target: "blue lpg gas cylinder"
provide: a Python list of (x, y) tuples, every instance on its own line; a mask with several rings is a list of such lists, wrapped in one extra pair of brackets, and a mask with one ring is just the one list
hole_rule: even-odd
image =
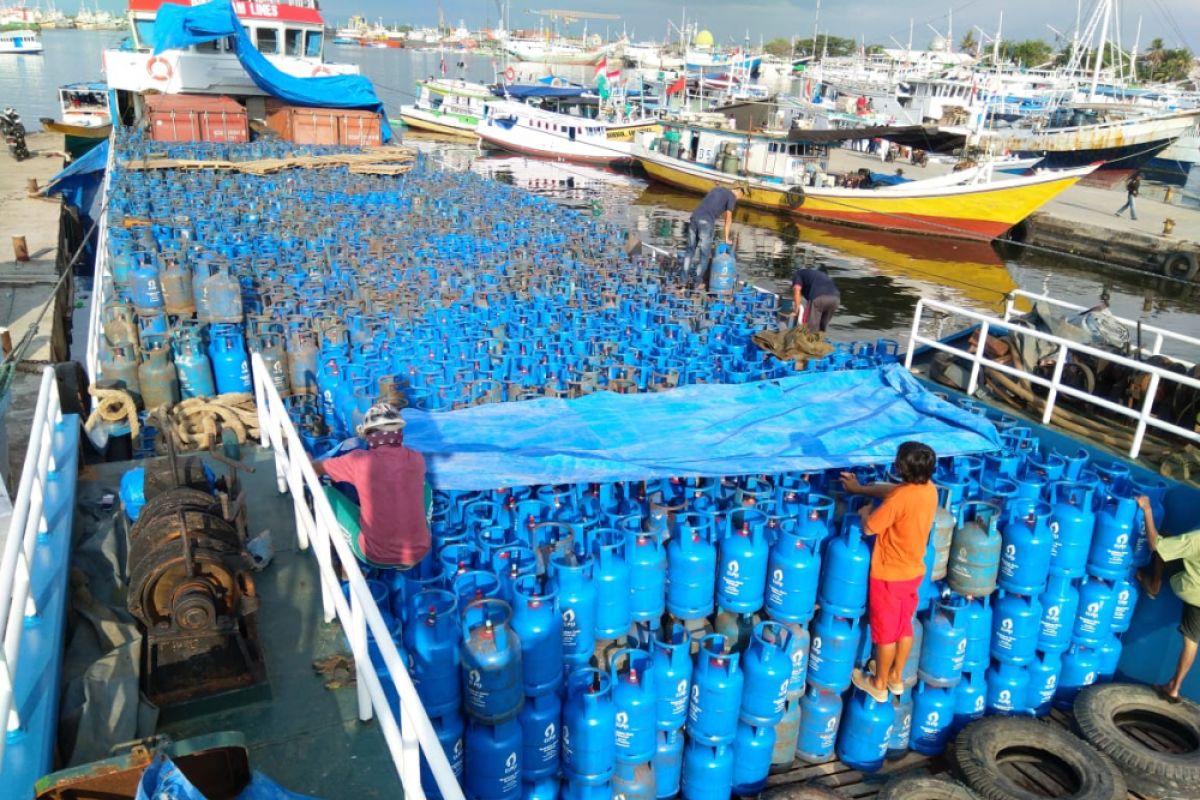
[(803, 693), (807, 681), (808, 663), (808, 656), (810, 644), (810, 636), (806, 626), (798, 624), (791, 624), (786, 626), (791, 634), (789, 641), (789, 657), (791, 664), (791, 672), (788, 693), (788, 698), (796, 698)]
[(562, 648), (563, 658), (568, 668), (584, 665), (593, 653), (595, 645), (595, 623), (596, 589), (592, 579), (592, 561), (590, 557), (566, 551), (554, 554), (550, 562), (550, 573), (558, 595), (558, 605), (562, 623)]
[(656, 697), (655, 708), (656, 725), (660, 731), (671, 731), (680, 729), (686, 724), (693, 666), (690, 649), (691, 639), (687, 630), (682, 624), (676, 622), (668, 626), (664, 626), (652, 640), (650, 645), (652, 656)]
[(758, 611), (763, 605), (770, 544), (766, 536), (766, 516), (755, 508), (742, 508), (731, 513), (729, 533), (721, 540), (716, 597), (718, 606), (725, 611), (748, 614)]
[(1028, 713), (1032, 708), (1028, 705), (1029, 685), (1029, 673), (1025, 667), (997, 661), (987, 670), (986, 677), (988, 690), (987, 695), (986, 714), (1013, 715)]
[(1002, 543), (997, 527), (1000, 509), (995, 504), (981, 501), (963, 503), (958, 526), (953, 537), (947, 577), (948, 586), (959, 594), (972, 597), (982, 597), (990, 594), (996, 587)]
[(625, 634), (633, 622), (629, 595), (630, 581), (630, 569), (625, 557), (625, 546), (622, 535), (618, 531), (610, 529), (602, 529), (594, 532), (592, 552), (593, 556), (593, 575), (596, 588), (596, 613), (594, 633), (596, 638), (609, 639)]
[(850, 617), (860, 617), (866, 610), (870, 557), (869, 547), (862, 539), (862, 523), (858, 514), (848, 514), (844, 517), (840, 534), (829, 540), (823, 560), (819, 590), (819, 602), (823, 612), (831, 612)]
[(717, 245), (716, 254), (711, 261), (708, 283), (710, 292), (721, 294), (726, 293), (731, 293), (734, 289), (736, 277), (736, 261), (728, 245), (723, 243)]
[(930, 756), (939, 755), (944, 751), (953, 732), (952, 726), (954, 717), (956, 697), (955, 690), (951, 688), (930, 686), (922, 682), (918, 684), (913, 693), (911, 748), (918, 753)]
[(677, 519), (678, 534), (671, 537), (667, 547), (668, 559), (667, 608), (673, 616), (683, 619), (696, 619), (711, 614), (714, 607), (717, 553), (714, 544), (713, 517), (693, 512), (680, 515)]
[(1079, 591), (1074, 579), (1060, 575), (1051, 575), (1048, 581), (1046, 590), (1039, 596), (1042, 612), (1036, 645), (1039, 650), (1050, 652), (1061, 652), (1069, 646), (1079, 603)]
[(742, 656), (742, 669), (744, 676), (744, 687), (740, 715), (743, 720), (757, 726), (773, 726), (781, 720), (791, 683), (792, 668), (790, 639), (792, 633), (779, 622), (764, 621), (755, 626), (749, 645)]
[(521, 726), (515, 719), (496, 725), (483, 724), (471, 718), (467, 724), (465, 739), (465, 759), (470, 768), (464, 771), (464, 794), (472, 800), (510, 800), (521, 796), (522, 753), (522, 737)]
[(1120, 637), (1113, 632), (1102, 638), (1096, 649), (1098, 661), (1098, 681), (1103, 682), (1110, 681), (1114, 677), (1121, 655), (1123, 647)]
[(1117, 487), (1105, 498), (1097, 515), (1095, 531), (1091, 543), (1087, 565), (1088, 575), (1113, 580), (1124, 577), (1129, 571), (1133, 558), (1133, 523), (1137, 508), (1135, 498), (1122, 487)]
[(522, 734), (522, 781), (529, 782), (558, 775), (560, 759), (560, 738), (562, 706), (557, 693), (553, 692), (539, 696), (526, 698), (525, 705), (518, 717)]
[(912, 732), (913, 712), (913, 689), (905, 689), (904, 693), (894, 698), (895, 718), (892, 735), (888, 743), (887, 754), (888, 759), (900, 758), (908, 752)]
[(174, 361), (179, 381), (182, 400), (197, 397), (211, 397), (217, 393), (211, 363), (199, 342), (194, 337), (186, 336), (174, 339)]
[(480, 569), (482, 554), (474, 544), (463, 542), (457, 542), (445, 545), (438, 555), (440, 561), (443, 577), (452, 582), (460, 573)]
[[(777, 538), (770, 552), (765, 610), (767, 615), (775, 620), (790, 623), (806, 623), (812, 618), (817, 596), (821, 563), (819, 544), (821, 539), (815, 536), (807, 536), (808, 527), (799, 526), (791, 530), (785, 527), (778, 528)], [(826, 512), (813, 507), (801, 512), (818, 516), (818, 523), (822, 525), (820, 515)], [(833, 500), (825, 498), (831, 509)]]
[(1050, 525), (1053, 537), (1050, 567), (1050, 574), (1076, 578), (1084, 575), (1096, 519), (1094, 509), (1094, 487), (1083, 483), (1057, 482), (1050, 486), (1050, 496), (1052, 512)]
[(949, 595), (922, 619), (923, 631), (923, 642), (921, 646), (918, 673), (919, 678), (928, 685), (939, 687), (955, 686), (960, 678), (968, 643), (966, 627), (959, 622), (959, 612), (966, 600)]
[(158, 270), (151, 259), (148, 257), (135, 265), (131, 273), (132, 287), (132, 298), (135, 309), (139, 315), (151, 315), (162, 310), (163, 306), (163, 300)]
[(616, 763), (612, 783), (613, 799), (623, 797), (627, 800), (655, 800), (657, 787), (657, 783), (654, 772), (653, 760), (642, 763), (633, 763), (618, 759)]
[(689, 739), (685, 745), (682, 774), (682, 796), (688, 800), (729, 800), (732, 791), (734, 764), (732, 745), (724, 744), (710, 744), (694, 739)]
[(512, 626), (520, 641), (524, 691), (527, 698), (557, 691), (563, 678), (562, 619), (555, 605), (556, 596), (544, 576), (526, 575), (517, 579), (513, 588), (514, 598)]
[(990, 647), (992, 632), (992, 609), (986, 598), (972, 598), (964, 603), (958, 610), (957, 619), (966, 630), (967, 644), (963, 660), (963, 671), (977, 670), (981, 672), (988, 666), (990, 659)]
[(607, 783), (611, 777), (616, 756), (615, 743), (615, 708), (612, 701), (611, 680), (603, 671), (590, 668), (583, 668), (574, 672), (567, 680), (562, 722), (562, 766), (564, 774), (568, 779), (588, 785), (599, 785)]
[(998, 582), (998, 587), (1010, 592), (1035, 596), (1043, 590), (1049, 573), (1053, 541), (1053, 536), (1049, 526), (1052, 510), (1049, 504), (1034, 500), (1024, 499), (1013, 501), (1013, 513), (1002, 532), (1003, 545)]
[(771, 759), (772, 768), (777, 770), (790, 768), (794, 761), (799, 734), (801, 718), (801, 697), (788, 698), (783, 719), (775, 728), (776, 740)]
[(739, 796), (748, 797), (757, 795), (765, 786), (771, 765), (771, 758), (775, 743), (775, 732), (772, 726), (754, 726), (742, 720), (739, 725), (733, 746), (734, 769), (733, 774), (733, 793)]
[(655, 531), (626, 531), (625, 554), (630, 570), (630, 597), (631, 615), (634, 622), (656, 620), (662, 616), (665, 606), (667, 559), (660, 536)]
[(211, 326), (210, 335), (209, 354), (214, 372), (217, 391), (222, 394), (248, 392), (253, 391), (248, 359), (242, 336), (236, 325), (216, 324)]
[(491, 560), (491, 569), (500, 581), (500, 599), (513, 605), (514, 598), (513, 587), (517, 580), (523, 576), (534, 575), (537, 570), (537, 559), (532, 549), (523, 545), (507, 545), (494, 550)]
[(977, 671), (963, 673), (962, 679), (954, 691), (955, 702), (952, 729), (955, 734), (970, 722), (985, 715), (987, 686), (986, 681), (985, 668), (981, 668)]
[[(1165, 512), (1165, 498), (1169, 488), (1167, 483), (1161, 479), (1152, 479), (1144, 481), (1131, 481), (1134, 496), (1145, 495), (1150, 498), (1151, 510), (1154, 520), (1162, 522)], [(1135, 514), (1134, 525), (1133, 558), (1133, 564), (1138, 567), (1145, 566), (1151, 560), (1151, 552), (1146, 534), (1145, 521), (1145, 513), (1139, 508)]]
[(610, 658), (610, 675), (615, 716), (615, 738), (617, 759), (630, 763), (649, 762), (653, 757), (656, 745), (655, 736), (655, 684), (652, 657), (646, 651), (629, 648), (623, 648), (613, 652)]
[(1099, 656), (1094, 648), (1083, 644), (1073, 644), (1062, 656), (1062, 665), (1053, 703), (1054, 707), (1063, 710), (1071, 710), (1076, 697), (1081, 689), (1096, 682), (1100, 670)]
[(664, 731), (660, 730), (657, 734), (657, 748), (653, 763), (656, 785), (656, 797), (663, 800), (679, 795), (682, 773), (682, 766), (685, 741), (685, 733), (681, 730)]
[[(933, 554), (929, 576), (931, 580), (938, 581), (946, 577), (953, 534), (957, 521), (956, 514), (951, 509), (952, 504), (956, 506), (961, 502), (961, 497), (956, 502), (955, 494), (950, 487), (938, 486), (939, 505), (934, 520), (933, 529), (929, 544)], [(962, 487), (954, 487), (960, 491)]]
[[(924, 625), (920, 619), (914, 616), (912, 623), (912, 643), (910, 656), (907, 660), (901, 673), (901, 682), (907, 689), (915, 686), (918, 680), (919, 665), (924, 639)], [(873, 647), (870, 642), (869, 629), (868, 625), (868, 634), (864, 636), (864, 644)], [(865, 662), (869, 657), (870, 649), (868, 654), (860, 658), (860, 662)]]
[(1053, 652), (1049, 653), (1039, 652), (1027, 668), (1029, 678), (1028, 697), (1025, 705), (1037, 716), (1046, 716), (1051, 708), (1062, 666), (1061, 653)]
[(836, 616), (822, 609), (817, 614), (812, 625), (807, 682), (812, 686), (822, 687), (838, 693), (844, 692), (850, 685), (861, 633), (858, 618), (852, 619)]
[(848, 766), (866, 772), (875, 772), (882, 766), (893, 730), (895, 711), (890, 698), (881, 703), (861, 690), (855, 688), (846, 707), (837, 741), (836, 751), (840, 760)]
[(491, 571), (481, 570), (468, 570), (458, 574), (452, 579), (451, 586), (452, 591), (456, 596), (460, 613), (466, 609), (469, 604), (477, 600), (488, 599), (499, 599), (500, 589), (499, 580)]
[(1112, 622), (1112, 631), (1116, 633), (1123, 633), (1129, 629), (1138, 596), (1137, 584), (1127, 578), (1120, 578), (1113, 583), (1113, 590), (1114, 600)]
[(428, 714), (432, 717), (457, 714), (461, 705), (460, 640), (461, 633), (456, 598), (448, 590), (428, 589), (416, 593), (409, 599), (408, 624), (403, 627), (403, 636), (411, 679)]
[[(465, 722), (461, 714), (456, 711), (441, 717), (431, 716), (430, 720), (455, 777), (461, 784), (463, 775), (465, 736)], [(421, 784), (426, 797), (439, 800), (443, 797), (423, 752), (420, 759), (421, 773)], [(399, 719), (398, 704), (393, 710), (394, 716)]]
[(1037, 598), (1002, 591), (995, 596), (993, 606), (993, 632), (991, 650), (993, 658), (1015, 665), (1023, 665), (1032, 660), (1036, 646), (1042, 614)]
[(1112, 585), (1106, 581), (1095, 577), (1089, 577), (1080, 584), (1079, 593), (1079, 603), (1073, 633), (1073, 641), (1094, 646), (1112, 629), (1112, 621), (1116, 603)]
[(521, 800), (558, 800), (559, 794), (559, 779), (556, 776), (531, 780), (522, 780)]
[(744, 676), (739, 667), (739, 653), (729, 651), (730, 641), (722, 634), (711, 634), (701, 638), (694, 668), (687, 728), (690, 739), (729, 745), (736, 734), (736, 725), (744, 684)]
[(839, 725), (842, 716), (843, 704), (841, 694), (811, 685), (800, 701), (801, 713), (800, 732), (795, 753), (796, 757), (810, 764), (825, 763), (833, 758)]
[(511, 611), (506, 603), (495, 599), (483, 599), (470, 603), (462, 613), (462, 661), (464, 709), (474, 719), (489, 725), (493, 725), (514, 719), (520, 711), (524, 701), (522, 686), (522, 666), (520, 642), (509, 626)]

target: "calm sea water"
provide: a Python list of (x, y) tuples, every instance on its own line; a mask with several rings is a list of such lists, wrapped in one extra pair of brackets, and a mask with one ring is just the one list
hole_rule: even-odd
[[(786, 293), (792, 269), (804, 264), (824, 264), (841, 289), (843, 307), (834, 320), (831, 336), (842, 339), (888, 336), (902, 338), (910, 326), (913, 307), (920, 296), (933, 296), (981, 310), (1000, 310), (1006, 293), (1017, 288), (1038, 291), (1046, 288), (1057, 297), (1090, 306), (1107, 290), (1116, 313), (1200, 338), (1200, 290), (1148, 276), (1045, 254), (1000, 254), (987, 245), (878, 233), (792, 220), (760, 212), (739, 210), (735, 216), (736, 252), (740, 269), (762, 287)], [(644, 240), (672, 250), (683, 246), (683, 222), (698, 199), (646, 181), (634, 173), (559, 164), (500, 155), (481, 155), (473, 145), (412, 136), (424, 148), (438, 151), (451, 164), (520, 185), (637, 229)], [(44, 56), (0, 56), (0, 105), (14, 105), (29, 123), (56, 113), (55, 87), (68, 82), (101, 79), (100, 51), (120, 43), (122, 32), (44, 31)], [(440, 74), (443, 61), (448, 75), (489, 82), (502, 66), (490, 58), (448, 52), (392, 50), (329, 45), (327, 60), (357, 63), (372, 80), (393, 117), (400, 104), (412, 101), (413, 79)], [(560, 74), (577, 81), (591, 81), (591, 68), (560, 68)], [(522, 75), (546, 74), (542, 65), (517, 65)], [(1200, 362), (1200, 353), (1175, 351), (1179, 355)]]

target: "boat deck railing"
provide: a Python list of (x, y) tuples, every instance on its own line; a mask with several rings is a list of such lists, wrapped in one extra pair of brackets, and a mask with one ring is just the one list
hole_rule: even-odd
[(109, 226), (107, 210), (116, 152), (115, 137), (110, 135), (108, 159), (105, 170), (101, 194), (100, 217), (98, 226), (94, 277), (92, 285), (85, 353), (85, 370), (94, 383), (102, 377), (100, 369), (100, 338), (103, 334), (102, 312), (111, 289), (111, 268), (108, 251)]
[[(1152, 411), (1161, 384), (1165, 381), (1200, 391), (1200, 381), (1159, 367), (1030, 328), (1020, 328), (1020, 334), (1055, 346), (1053, 375), (1048, 379), (1023, 369), (1018, 365), (1005, 364), (987, 356), (985, 350), (989, 334), (1001, 335), (1009, 330), (1008, 314), (1002, 319), (936, 300), (921, 298), (915, 307), (905, 364), (911, 370), (916, 348), (922, 345), (972, 362), (965, 394), (973, 396), (979, 386), (981, 371), (985, 368), (1047, 389), (1041, 423), (1050, 425), (1060, 395), (1097, 406), (1134, 422), (1136, 427), (1128, 453), (1129, 458), (1136, 459), (1140, 454), (1148, 427), (1171, 434), (1200, 445), (1200, 433), (1157, 418)], [(1136, 407), (1128, 407), (1064, 383), (1064, 369), (1075, 354), (1082, 354), (1128, 368), (1135, 377), (1145, 376), (1147, 381), (1144, 397)], [(952, 317), (968, 320), (979, 325), (978, 341), (972, 349), (960, 348), (921, 333), (928, 312), (941, 318)]]
[(53, 367), (46, 367), (42, 374), (23, 467), (0, 558), (0, 719), (5, 720), (5, 735), (0, 738), (0, 800), (32, 798), (34, 782), (52, 768), (55, 749), (69, 559), (73, 525), (80, 422), (76, 414), (63, 414)]
[[(311, 551), (317, 563), (325, 622), (339, 621), (351, 648), (355, 664), (359, 720), (366, 722), (376, 717), (407, 799), (424, 800), (420, 776), (420, 758), (425, 758), (444, 800), (465, 800), (462, 792), (388, 628), (375, 603), (357, 561), (346, 540), (293, 423), (259, 353), (252, 354), (253, 382), (261, 429), (261, 445), (273, 449), (278, 491), (292, 496), (299, 549)], [(389, 675), (382, 677), (369, 656), (367, 634), (369, 629)], [(398, 720), (384, 694), (384, 681), (391, 683), (398, 700)], [(344, 594), (333, 562), (336, 553), (346, 577), (349, 591)]]
[[(1114, 319), (1131, 329), (1136, 330), (1140, 327), (1141, 333), (1154, 337), (1148, 348), (1135, 342), (1134, 349), (1144, 356), (1161, 355), (1164, 343), (1168, 341), (1200, 349), (1200, 339), (1170, 330), (1114, 315)], [(1088, 308), (1060, 300), (1045, 294), (1038, 294), (1018, 289), (1009, 293), (1005, 307), (1004, 322), (1010, 322), (1014, 317), (1026, 313), (1017, 307), (1018, 298), (1026, 300), (1031, 304), (1039, 303), (1047, 304), (1076, 313), (1086, 312)], [(1192, 361), (1172, 356), (1172, 359), (1189, 368), (1195, 365)]]

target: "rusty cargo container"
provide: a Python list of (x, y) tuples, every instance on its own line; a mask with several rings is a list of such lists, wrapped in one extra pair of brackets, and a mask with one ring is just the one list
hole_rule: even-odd
[(245, 108), (229, 97), (217, 96), (185, 95), (150, 95), (146, 97), (146, 103), (150, 137), (155, 142), (216, 142), (243, 143), (249, 141), (248, 117)]

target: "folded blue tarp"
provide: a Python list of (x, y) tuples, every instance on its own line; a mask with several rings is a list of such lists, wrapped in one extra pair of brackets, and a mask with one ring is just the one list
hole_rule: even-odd
[(991, 423), (934, 396), (899, 364), (876, 369), (809, 373), (781, 380), (737, 385), (696, 385), (653, 394), (597, 393), (573, 400), (549, 399), (478, 406), (453, 412), (430, 413), (406, 408), (405, 444), (426, 455), (432, 484), (443, 489), (475, 490), (517, 485), (633, 480), (677, 476), (709, 476), (813, 471), (874, 463), (890, 463), (902, 441), (917, 440), (930, 445), (940, 457), (996, 450), (1000, 439)]
[(42, 191), (45, 196), (63, 195), (66, 201), (90, 216), (94, 200), (98, 194), (107, 164), (110, 143), (106, 140), (91, 149), (51, 178)]
[(213, 0), (200, 5), (188, 6), (166, 3), (159, 7), (155, 23), (155, 53), (186, 47), (232, 36), (237, 38), (236, 54), (240, 62), (256, 85), (265, 92), (286, 102), (302, 106), (374, 110), (381, 115), (383, 140), (390, 141), (393, 137), (382, 102), (377, 96), (370, 80), (360, 75), (341, 75), (301, 78), (292, 76), (278, 69), (256, 48), (238, 19), (230, 0)]

